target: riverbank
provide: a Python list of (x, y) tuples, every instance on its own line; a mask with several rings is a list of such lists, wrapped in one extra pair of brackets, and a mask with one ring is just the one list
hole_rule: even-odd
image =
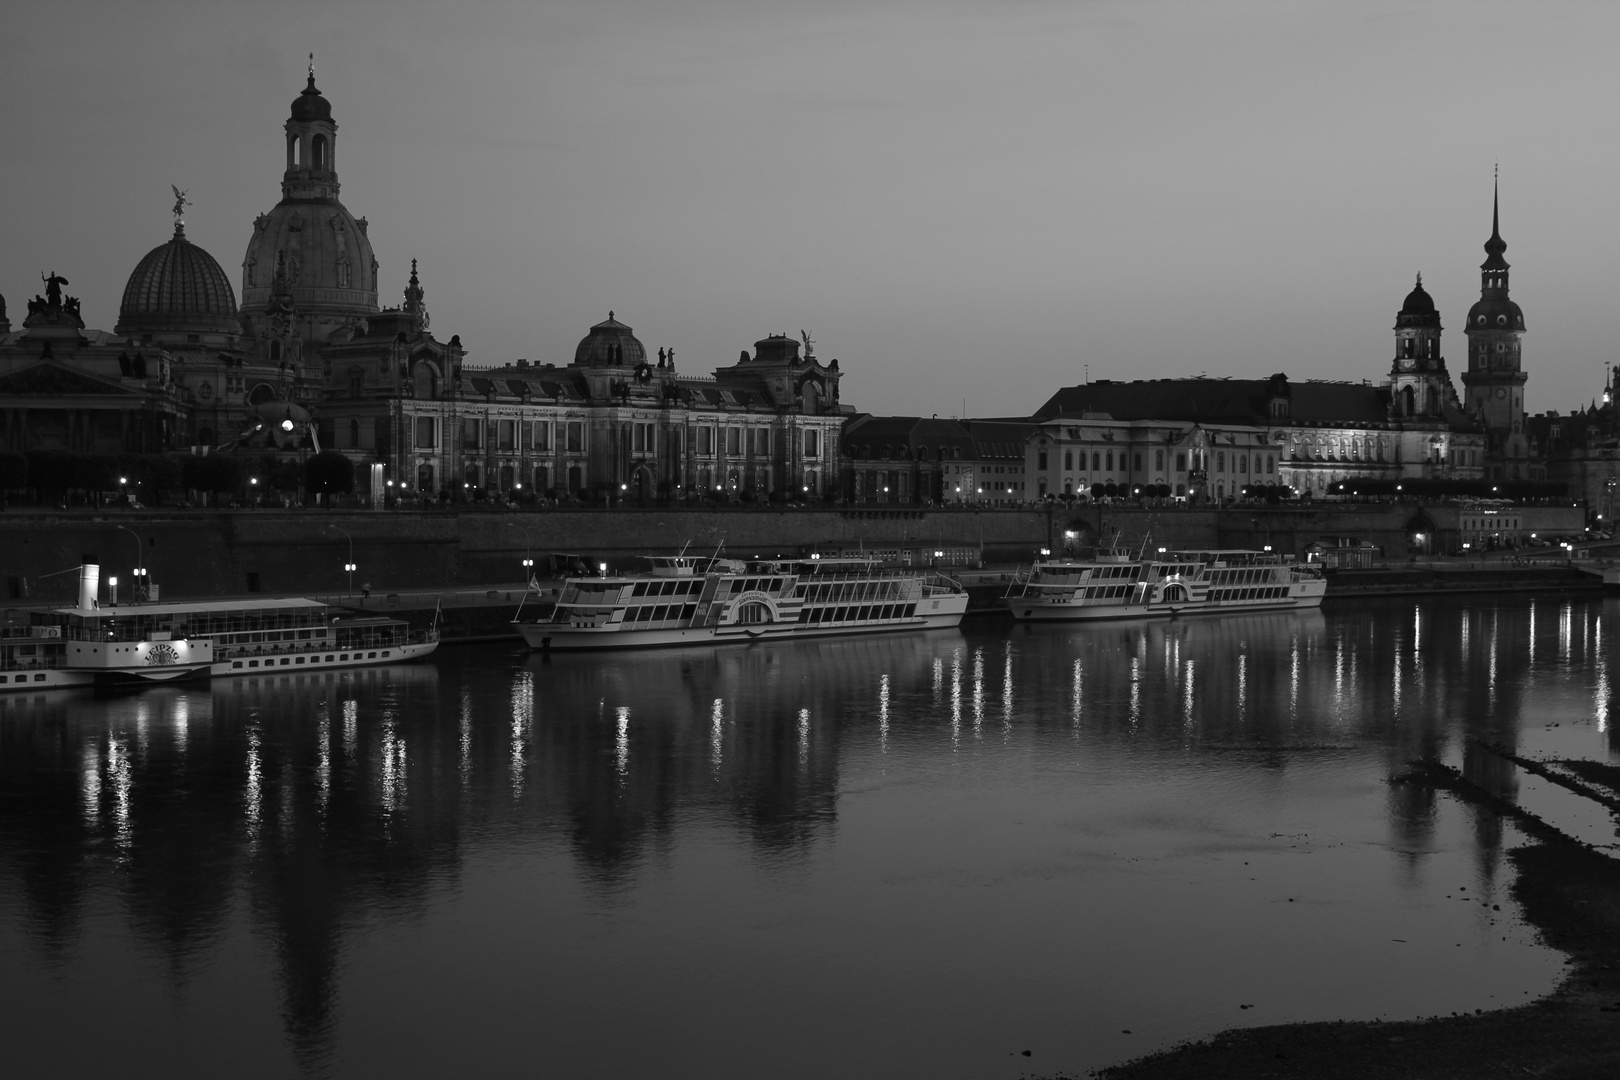
[[(1093, 1073), (1100, 1080), (1205, 1080), (1212, 1078), (1311, 1078), (1315, 1080), (1364, 1080), (1369, 1077), (1404, 1077), (1449, 1080), (1531, 1076), (1564, 1080), (1607, 1080), (1620, 1074), (1620, 862), (1555, 830), (1530, 813), (1487, 792), (1447, 767), (1424, 763), (1391, 783), (1425, 785), (1514, 822), (1531, 839), (1508, 854), (1516, 872), (1511, 894), (1546, 945), (1569, 955), (1569, 971), (1554, 994), (1510, 1010), (1396, 1022), (1322, 1022), (1231, 1030)], [(1580, 761), (1581, 779), (1610, 797), (1620, 797), (1620, 766)]]

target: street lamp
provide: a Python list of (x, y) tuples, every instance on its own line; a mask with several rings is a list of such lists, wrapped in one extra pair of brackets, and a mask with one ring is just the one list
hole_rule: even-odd
[[(114, 527), (128, 533), (135, 539), (137, 554), (137, 565), (134, 571), (136, 579), (134, 590), (134, 599), (141, 599), (142, 587), (145, 583), (146, 573), (143, 563), (143, 548), (140, 536), (127, 526), (117, 525)], [(109, 583), (114, 584), (116, 579), (109, 578)]]
[(340, 526), (332, 525), (331, 527), (342, 533), (348, 541), (349, 558), (342, 566), (348, 576), (348, 594), (353, 595), (353, 575), (357, 568), (354, 558), (352, 536)]

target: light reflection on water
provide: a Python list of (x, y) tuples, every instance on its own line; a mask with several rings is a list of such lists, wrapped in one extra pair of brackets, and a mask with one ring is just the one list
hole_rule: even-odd
[(1612, 753), (1603, 602), (1396, 602), (1317, 613), (1083, 627), (970, 627), (966, 632), (615, 656), (540, 657), (501, 649), (446, 650), (434, 665), (252, 680), (110, 698), (65, 694), (0, 697), (0, 996), (17, 1073), (111, 1071), (139, 1059), (177, 1075), (482, 1074), (534, 1067), (569, 1076), (1015, 1076), (1028, 1069), (1077, 1071), (1237, 1023), (1428, 1014), (1514, 1003), (1550, 987), (1560, 967), (1510, 916), (1502, 825), (1445, 799), (1383, 780), (1421, 753), (1456, 760), (1480, 782), (1511, 795), (1514, 775), (1467, 737), (1590, 757)]

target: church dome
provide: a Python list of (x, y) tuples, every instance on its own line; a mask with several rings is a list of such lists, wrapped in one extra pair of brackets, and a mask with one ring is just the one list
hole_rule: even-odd
[(617, 321), (610, 310), (608, 319), (593, 326), (589, 334), (581, 341), (576, 349), (574, 364), (593, 366), (635, 366), (645, 362), (647, 355), (642, 344), (633, 334), (632, 328)]
[(331, 121), (332, 116), (331, 103), (321, 95), (315, 84), (313, 73), (311, 70), (306, 87), (292, 103), (290, 109), (291, 120), (300, 121), (323, 120)]
[(378, 310), (377, 266), (364, 221), (357, 219), (333, 197), (323, 201), (286, 199), (257, 219), (243, 261), (243, 311), (260, 312), (269, 301), (279, 268), (290, 296), (305, 314), (374, 312)]
[(234, 293), (225, 272), (211, 255), (185, 238), (183, 227), (177, 225), (173, 238), (144, 256), (128, 279), (121, 303), (116, 333), (180, 331), (240, 334)]
[(1518, 304), (1504, 297), (1480, 299), (1470, 310), (1467, 317), (1467, 331), (1472, 332), (1498, 330), (1525, 331), (1525, 326), (1521, 308)]
[(1397, 318), (1396, 328), (1417, 327), (1432, 327), (1438, 329), (1440, 322), (1438, 313), (1432, 298), (1423, 287), (1420, 274), (1414, 289), (1406, 296)]

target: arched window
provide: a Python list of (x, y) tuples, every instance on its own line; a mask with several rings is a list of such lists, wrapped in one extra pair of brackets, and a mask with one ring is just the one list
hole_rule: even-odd
[(271, 340), (269, 348), (269, 359), (273, 362), (280, 362), (283, 357), (283, 343), (279, 340)]
[(437, 383), (436, 372), (432, 365), (424, 362), (417, 364), (413, 372), (414, 392), (416, 397), (420, 399), (432, 399), (437, 397)]
[(328, 142), (325, 135), (317, 134), (312, 141), (312, 151), (311, 155), (313, 169), (320, 170), (327, 168), (327, 150)]

